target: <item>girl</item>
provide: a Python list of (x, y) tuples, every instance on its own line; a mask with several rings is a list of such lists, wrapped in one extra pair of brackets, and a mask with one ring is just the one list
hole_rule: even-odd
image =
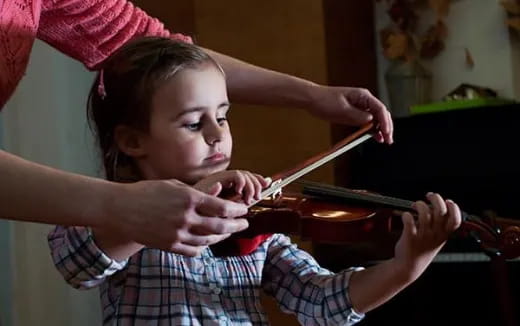
[[(58, 227), (48, 236), (53, 259), (58, 269), (72, 286), (85, 289), (100, 285), (104, 325), (215, 325), (219, 324), (262, 325), (269, 324), (260, 302), (260, 291), (264, 290), (278, 301), (282, 310), (296, 315), (303, 325), (351, 325), (361, 320), (366, 312), (384, 303), (420, 276), (453, 231), (461, 224), (460, 212), (456, 204), (435, 194), (427, 194), (430, 205), (420, 201), (415, 203), (418, 214), (417, 225), (409, 213), (403, 214), (403, 233), (395, 248), (395, 257), (380, 264), (366, 269), (353, 267), (336, 274), (320, 267), (312, 257), (292, 244), (289, 238), (281, 234), (272, 235), (247, 256), (215, 257), (210, 248), (201, 246), (197, 256), (189, 257), (149, 248), (134, 242), (124, 234), (113, 230), (78, 227)], [(231, 157), (232, 139), (226, 117), (229, 109), (224, 72), (215, 61), (198, 47), (164, 38), (143, 38), (127, 44), (107, 61), (89, 96), (89, 112), (96, 130), (108, 180), (123, 182), (158, 179), (177, 179), (213, 195), (218, 195), (223, 188), (232, 188), (246, 203), (258, 198), (262, 189), (269, 185), (269, 180), (250, 172), (226, 170)], [(174, 232), (192, 232), (204, 237), (206, 225), (193, 221), (194, 230), (180, 229)]]

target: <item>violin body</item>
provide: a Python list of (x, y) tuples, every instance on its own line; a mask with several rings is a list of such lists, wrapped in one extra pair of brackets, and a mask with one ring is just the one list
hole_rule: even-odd
[[(402, 227), (400, 216), (403, 211), (413, 211), (410, 201), (389, 197), (365, 191), (355, 190), (325, 185), (315, 184), (305, 191), (290, 191), (275, 198), (262, 201), (251, 209), (247, 216), (251, 227), (240, 235), (250, 237), (264, 233), (281, 233), (298, 235), (301, 239), (323, 244), (359, 244), (363, 242), (379, 243), (384, 246), (388, 245), (388, 240), (396, 240), (401, 233)], [(468, 239), (475, 242), (482, 250), (492, 258), (500, 257), (506, 259), (512, 259), (520, 256), (520, 221), (510, 219), (494, 217), (482, 218), (462, 212), (463, 220), (460, 228), (455, 232), (454, 237)]]
[(247, 218), (251, 226), (240, 235), (250, 237), (264, 233), (281, 233), (297, 235), (302, 239), (320, 243), (337, 244), (343, 244), (351, 242), (370, 241), (388, 235), (392, 228), (392, 221), (391, 210), (384, 208), (371, 208), (330, 201), (326, 199), (306, 195), (296, 192), (285, 192), (274, 199), (264, 200), (250, 209)]

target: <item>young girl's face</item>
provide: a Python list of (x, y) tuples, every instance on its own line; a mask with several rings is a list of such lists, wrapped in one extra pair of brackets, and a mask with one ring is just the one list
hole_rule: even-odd
[(228, 167), (232, 148), (232, 139), (226, 117), (229, 107), (225, 79), (221, 71), (212, 64), (208, 63), (195, 68), (187, 68), (178, 72), (167, 82), (157, 90), (152, 100), (149, 132), (141, 137), (141, 143), (144, 154), (137, 160), (138, 166), (146, 179), (161, 179), (174, 178), (192, 185), (210, 174), (224, 170)]

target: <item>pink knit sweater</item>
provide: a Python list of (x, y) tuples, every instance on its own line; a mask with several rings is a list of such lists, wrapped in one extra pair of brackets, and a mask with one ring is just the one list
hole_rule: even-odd
[(191, 42), (189, 37), (179, 34), (170, 34), (157, 19), (149, 17), (141, 10), (125, 0), (0, 0), (0, 111), (13, 92), (25, 72), (33, 42), (38, 38), (48, 43), (62, 52), (84, 63), (89, 69), (93, 69), (121, 45), (134, 36), (143, 35), (169, 36)]

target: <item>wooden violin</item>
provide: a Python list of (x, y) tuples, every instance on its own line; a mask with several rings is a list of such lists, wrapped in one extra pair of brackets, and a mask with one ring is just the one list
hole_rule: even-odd
[[(254, 230), (261, 232), (278, 232), (298, 235), (304, 240), (309, 240), (316, 243), (341, 244), (386, 240), (395, 238), (395, 233), (400, 234), (402, 226), (399, 219), (394, 219), (404, 211), (414, 212), (412, 205), (415, 202), (359, 190), (355, 190), (310, 182), (301, 182), (302, 188), (300, 192), (288, 192), (274, 199), (266, 200), (252, 208), (248, 216), (252, 227), (248, 231), (250, 236), (254, 234)], [(482, 218), (462, 211), (462, 225), (453, 236), (469, 239), (477, 244), (490, 258), (499, 257), (507, 259), (512, 259), (520, 256), (520, 221), (505, 218), (491, 217)]]

